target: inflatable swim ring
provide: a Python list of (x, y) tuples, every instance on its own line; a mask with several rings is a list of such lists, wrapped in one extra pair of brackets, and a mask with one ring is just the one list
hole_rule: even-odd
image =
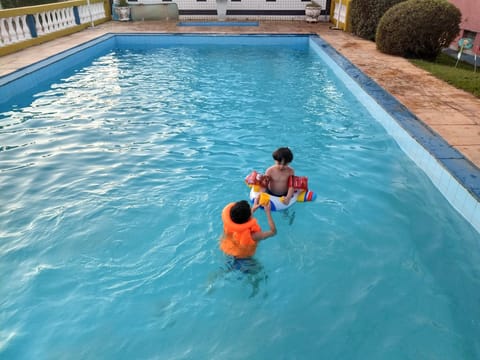
[(287, 209), (297, 202), (301, 202), (314, 201), (316, 198), (316, 194), (312, 191), (308, 190), (308, 179), (305, 177), (299, 177), (295, 176), (291, 181), (291, 183), (295, 189), (294, 193), (289, 203), (287, 205), (282, 201), (284, 196), (277, 196), (260, 191), (262, 187), (265, 188), (268, 184), (268, 179), (265, 175), (259, 174), (255, 171), (254, 171), (246, 177), (245, 182), (251, 189), (249, 197), (252, 204), (256, 197), (260, 195), (260, 204), (266, 204), (267, 201), (270, 201), (271, 209), (273, 211), (279, 211)]

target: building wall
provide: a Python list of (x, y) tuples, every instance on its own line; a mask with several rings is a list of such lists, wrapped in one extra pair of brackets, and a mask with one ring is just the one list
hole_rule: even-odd
[(474, 39), (474, 45), (472, 49), (466, 52), (468, 52), (480, 54), (480, 0), (449, 0), (449, 2), (453, 4), (459, 8), (462, 14), (462, 21), (460, 27), (461, 31), (458, 37), (452, 47), (457, 48), (459, 39), (465, 37), (470, 37)]
[[(178, 8), (178, 13), (180, 20), (217, 20), (217, 11), (221, 2), (226, 8), (226, 20), (240, 19), (245, 20), (305, 20), (305, 6), (312, 1), (310, 0), (209, 0), (128, 0), (128, 4), (162, 4), (175, 3)], [(314, 0), (322, 9), (323, 21), (328, 21), (330, 12), (330, 4), (332, 0)]]

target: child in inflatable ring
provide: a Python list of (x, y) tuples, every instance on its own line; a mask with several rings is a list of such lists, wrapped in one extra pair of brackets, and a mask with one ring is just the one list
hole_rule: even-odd
[(257, 221), (253, 216), (254, 212), (259, 208), (258, 197), (254, 201), (252, 208), (248, 201), (244, 200), (229, 204), (222, 210), (222, 217), (224, 228), (224, 232), (221, 238), (220, 245), (221, 250), (226, 254), (232, 256), (237, 259), (243, 259), (252, 257), (255, 253), (259, 241), (264, 240), (275, 235), (277, 231), (271, 213), (270, 204), (265, 205), (264, 208), (270, 229), (267, 231), (262, 231)]
[(293, 152), (287, 147), (280, 147), (273, 152), (272, 154), (275, 164), (266, 170), (265, 175), (269, 180), (267, 189), (265, 190), (270, 194), (276, 196), (283, 197), (282, 202), (286, 205), (288, 205), (294, 194), (294, 188), (291, 182), (295, 174), (293, 168), (289, 166), (293, 159)]

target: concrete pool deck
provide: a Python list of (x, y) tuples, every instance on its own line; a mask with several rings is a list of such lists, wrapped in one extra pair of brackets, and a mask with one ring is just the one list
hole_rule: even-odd
[(92, 28), (8, 55), (0, 57), (0, 77), (7, 74), (104, 34), (125, 32), (172, 33), (265, 34), (300, 34), (315, 33), (320, 36), (346, 58), (391, 94), (425, 124), (444, 139), (480, 169), (480, 100), (472, 95), (451, 86), (435, 78), (425, 71), (416, 67), (405, 59), (383, 54), (376, 50), (375, 44), (339, 30), (332, 30), (329, 23), (310, 24), (299, 21), (259, 21), (258, 26), (177, 26), (177, 21), (114, 22), (113, 21)]

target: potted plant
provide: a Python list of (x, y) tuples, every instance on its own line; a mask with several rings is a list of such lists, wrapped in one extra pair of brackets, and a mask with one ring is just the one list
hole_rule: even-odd
[(116, 13), (119, 21), (129, 21), (130, 19), (130, 8), (128, 4), (127, 0), (118, 0), (118, 3), (115, 8)]
[(309, 23), (316, 23), (320, 20), (319, 19), (321, 12), (321, 6), (315, 2), (313, 1), (312, 1), (305, 6), (305, 20)]

